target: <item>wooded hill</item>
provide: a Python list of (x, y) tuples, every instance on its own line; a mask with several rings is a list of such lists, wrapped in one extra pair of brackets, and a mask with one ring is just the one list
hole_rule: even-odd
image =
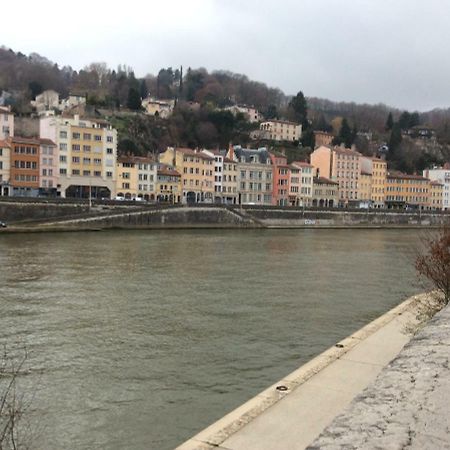
[[(382, 104), (374, 105), (339, 102), (307, 97), (303, 106), (301, 98), (288, 96), (279, 89), (269, 87), (263, 83), (249, 80), (247, 76), (225, 71), (214, 71), (210, 73), (205, 69), (162, 68), (157, 75), (149, 75), (137, 79), (131, 67), (124, 65), (112, 70), (104, 63), (93, 63), (81, 70), (75, 71), (69, 66), (62, 67), (35, 53), (27, 55), (2, 47), (0, 51), (0, 89), (14, 94), (7, 100), (19, 116), (33, 113), (29, 101), (46, 89), (55, 89), (63, 98), (70, 93), (86, 95), (88, 105), (95, 111), (107, 115), (121, 133), (120, 150), (137, 153), (156, 152), (164, 149), (166, 145), (184, 145), (192, 147), (225, 147), (231, 142), (246, 144), (249, 140), (249, 132), (257, 126), (248, 123), (242, 115), (234, 116), (221, 108), (234, 104), (245, 104), (257, 107), (266, 118), (282, 118), (299, 121), (303, 124), (305, 135), (300, 145), (307, 147), (313, 146), (312, 130), (332, 131), (336, 136), (341, 133), (344, 118), (362, 152), (373, 151), (365, 142), (356, 139), (357, 131), (370, 131), (376, 142), (390, 142), (398, 146), (405, 145), (392, 140), (392, 127), (386, 125), (390, 113), (394, 124), (401, 121), (405, 112)], [(438, 109), (425, 113), (407, 113), (417, 124), (430, 126), (435, 129), (438, 140), (443, 147), (439, 151), (429, 152), (436, 161), (446, 158), (446, 147), (450, 142), (450, 109)], [(137, 114), (141, 109), (141, 99), (150, 95), (157, 98), (174, 100), (178, 105), (171, 118), (163, 119)], [(429, 161), (428, 157), (420, 164), (398, 164), (406, 170), (413, 171)], [(396, 153), (398, 158), (407, 159), (411, 156), (409, 151)], [(196, 110), (187, 107), (189, 101), (200, 105)], [(419, 159), (422, 155), (423, 149), (416, 150)], [(344, 136), (341, 141), (348, 142)]]

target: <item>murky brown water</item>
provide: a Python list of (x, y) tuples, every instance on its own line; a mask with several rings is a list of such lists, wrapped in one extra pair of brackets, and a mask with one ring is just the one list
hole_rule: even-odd
[(166, 231), (0, 235), (0, 344), (25, 344), (30, 354), (27, 364), (33, 371), (21, 381), (20, 389), (35, 396), (27, 416), (38, 429), (33, 436), (35, 449), (143, 449), (169, 450), (339, 340), (391, 308), (420, 289), (415, 283), (411, 251), (417, 239), (417, 232), (404, 230), (262, 230), (184, 231)]

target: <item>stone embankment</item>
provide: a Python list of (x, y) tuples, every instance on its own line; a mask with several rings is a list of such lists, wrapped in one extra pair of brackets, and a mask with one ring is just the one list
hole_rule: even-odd
[(433, 449), (450, 449), (450, 306), (441, 311), (410, 341), (396, 358), (383, 370), (374, 383), (359, 395), (354, 400), (344, 413), (337, 417), (307, 449), (311, 450), (322, 449), (328, 450), (337, 449), (410, 449), (414, 450)]
[(411, 332), (418, 327), (418, 314), (429, 301), (429, 295), (423, 294), (409, 299), (329, 349), (179, 446), (176, 450), (235, 450), (372, 449), (433, 449), (450, 448), (448, 401), (450, 394), (449, 360), (450, 356), (450, 308), (444, 309), (413, 338)]
[(376, 210), (358, 210), (336, 209), (332, 210), (270, 207), (231, 207), (211, 205), (181, 206), (100, 204), (89, 210), (87, 203), (48, 203), (0, 202), (0, 219), (9, 223), (11, 232), (16, 231), (85, 230), (159, 228), (394, 228), (398, 227), (403, 228), (438, 227), (450, 223), (450, 215), (446, 213), (432, 212), (415, 212)]

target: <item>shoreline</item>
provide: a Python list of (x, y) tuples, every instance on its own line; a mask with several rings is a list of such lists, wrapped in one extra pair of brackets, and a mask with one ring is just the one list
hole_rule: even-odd
[[(180, 445), (175, 450), (211, 450), (215, 448), (226, 448), (227, 450), (285, 448), (305, 449), (320, 433), (376, 376), (389, 362), (397, 356), (412, 336), (405, 334), (404, 327), (413, 323), (418, 324), (416, 317), (421, 302), (430, 294), (420, 294), (411, 297), (331, 347), (300, 367)], [(357, 389), (349, 390), (348, 381), (352, 377)], [(288, 425), (293, 419), (295, 423), (292, 430)], [(282, 447), (271, 447), (276, 442)], [(320, 405), (322, 399), (325, 406)]]

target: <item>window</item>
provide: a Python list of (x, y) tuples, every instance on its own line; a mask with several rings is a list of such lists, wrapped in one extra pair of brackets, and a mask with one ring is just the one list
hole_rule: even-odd
[(72, 134), (72, 138), (78, 140), (80, 139), (80, 133), (76, 132), (75, 132), (73, 133)]
[(65, 168), (60, 168), (60, 175), (66, 175), (67, 173), (67, 169)]
[(90, 176), (90, 171), (88, 170), (83, 170), (83, 176)]
[(107, 151), (106, 149), (107, 154), (113, 154), (113, 149), (111, 148), (107, 148)]
[(61, 149), (59, 150), (66, 151), (67, 149), (67, 143), (60, 143), (59, 147)]
[(94, 135), (94, 140), (96, 141), (100, 141), (102, 140), (102, 136), (100, 135)]
[(113, 137), (111, 136), (107, 136), (107, 142), (113, 142)]
[(86, 152), (90, 152), (91, 150), (91, 146), (89, 145), (83, 145), (83, 151)]
[(83, 164), (89, 164), (91, 163), (91, 159), (89, 158), (85, 158), (87, 157), (83, 158)]
[(67, 138), (67, 132), (65, 131), (60, 131), (60, 138), (64, 138), (63, 139)]
[(65, 163), (67, 162), (67, 157), (65, 155), (61, 155), (60, 158), (60, 162)]
[(75, 151), (80, 151), (80, 145), (78, 144), (73, 144), (72, 146), (72, 150)]
[(76, 169), (72, 170), (72, 175), (80, 175), (80, 170)]
[(106, 174), (107, 177), (110, 178), (114, 175), (113, 174), (111, 171), (107, 171)]
[(80, 163), (80, 158), (78, 157), (72, 157), (72, 162), (75, 163)]
[(91, 134), (89, 133), (84, 133), (83, 135), (83, 139), (86, 140), (91, 140)]

